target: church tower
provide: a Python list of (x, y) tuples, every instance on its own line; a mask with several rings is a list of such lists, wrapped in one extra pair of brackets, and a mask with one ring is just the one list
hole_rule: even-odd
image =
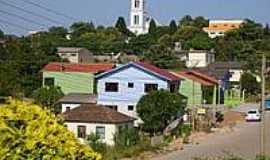
[(129, 27), (130, 31), (138, 35), (140, 34), (144, 34), (148, 33), (147, 21), (149, 21), (146, 15), (145, 6), (145, 0), (130, 0), (131, 4), (130, 13), (130, 25)]

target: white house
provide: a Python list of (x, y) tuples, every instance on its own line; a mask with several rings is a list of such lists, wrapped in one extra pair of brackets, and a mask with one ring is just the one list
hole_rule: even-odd
[(131, 128), (133, 127), (133, 124), (135, 119), (125, 115), (103, 106), (98, 106), (94, 104), (89, 104), (87, 105), (81, 105), (81, 106), (66, 112), (62, 114), (64, 118), (65, 122), (65, 124), (69, 130), (73, 132), (76, 136), (78, 138), (83, 142), (87, 137), (89, 135), (92, 133), (98, 135), (102, 141), (103, 142), (109, 145), (114, 145), (115, 143), (114, 138), (117, 133), (124, 129)]
[(222, 36), (224, 36), (226, 32), (231, 31), (231, 30), (240, 28), (243, 23), (244, 25), (245, 21), (243, 20), (210, 20), (209, 22), (209, 26), (202, 29), (206, 32), (207, 32), (210, 38), (214, 38)]
[(97, 102), (97, 96), (93, 94), (77, 93), (70, 93), (66, 95), (59, 100), (58, 101), (57, 103), (60, 107), (59, 111), (62, 113), (69, 111), (75, 108), (79, 107), (83, 104), (96, 104)]
[(206, 67), (210, 64), (214, 62), (215, 62), (215, 55), (212, 51), (202, 50), (191, 50), (187, 53), (186, 62), (186, 67), (191, 68), (195, 68)]
[(67, 47), (58, 47), (57, 49), (57, 53), (61, 58), (66, 59), (70, 62), (73, 63), (88, 63), (93, 62), (93, 55), (90, 51), (85, 48), (81, 48)]
[(96, 76), (97, 87), (98, 101), (97, 103), (109, 107), (134, 118), (138, 119), (135, 124), (135, 126), (142, 122), (137, 115), (136, 106), (141, 97), (146, 94), (152, 91), (157, 90), (163, 89), (168, 90), (172, 92), (177, 92), (179, 87), (180, 82), (178, 77), (172, 74), (165, 70), (163, 70), (152, 65), (147, 63), (137, 62), (130, 62), (130, 63), (123, 65), (109, 71)]

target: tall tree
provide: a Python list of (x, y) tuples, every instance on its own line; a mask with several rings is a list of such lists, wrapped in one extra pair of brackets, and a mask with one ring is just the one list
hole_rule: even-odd
[(89, 32), (93, 32), (95, 29), (95, 27), (93, 23), (91, 22), (92, 23), (86, 22), (75, 22), (77, 23), (73, 23), (70, 28), (72, 30), (72, 34), (74, 37), (78, 37), (85, 33)]
[(53, 27), (49, 28), (49, 33), (56, 36), (66, 37), (67, 33), (68, 35), (68, 30), (66, 28), (62, 27)]
[(131, 33), (128, 29), (126, 25), (126, 23), (124, 17), (119, 17), (115, 25), (115, 28), (119, 29), (117, 30), (119, 31), (125, 35), (127, 36), (131, 35)]
[(154, 19), (151, 19), (149, 28), (149, 32), (150, 34), (154, 34), (156, 32), (157, 28), (157, 27), (156, 23)]
[(0, 28), (0, 38), (4, 38), (4, 33)]
[(171, 35), (172, 34), (174, 34), (177, 30), (177, 25), (175, 20), (172, 20), (169, 25)]
[(62, 120), (58, 118), (52, 113), (47, 110), (44, 110), (40, 107), (26, 102), (12, 100), (8, 104), (0, 106), (0, 131), (1, 135), (0, 140), (0, 157), (3, 159), (82, 159), (101, 160), (101, 155), (95, 152), (89, 147), (83, 144), (76, 138), (72, 132), (68, 131), (64, 125)]
[(179, 25), (180, 27), (185, 26), (192, 26), (193, 24), (193, 20), (191, 16), (189, 15), (184, 16), (179, 22)]

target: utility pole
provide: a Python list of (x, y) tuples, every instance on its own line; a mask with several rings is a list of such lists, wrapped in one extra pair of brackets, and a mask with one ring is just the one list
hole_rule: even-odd
[(261, 121), (261, 128), (260, 126), (261, 131), (260, 142), (261, 140), (260, 144), (261, 146), (260, 150), (260, 154), (264, 156), (265, 154), (266, 156), (266, 142), (265, 144), (266, 138), (266, 134), (265, 130), (266, 132), (265, 123), (265, 81), (266, 65), (266, 58), (264, 54), (262, 56), (262, 68), (261, 75), (262, 79), (261, 98), (261, 109), (262, 113), (261, 116), (262, 114)]

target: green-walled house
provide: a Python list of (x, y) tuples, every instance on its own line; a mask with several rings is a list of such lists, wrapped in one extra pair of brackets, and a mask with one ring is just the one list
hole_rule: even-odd
[(61, 63), (55, 62), (57, 63), (50, 63), (45, 66), (42, 70), (43, 78), (43, 86), (56, 86), (60, 87), (64, 94), (75, 93), (83, 93), (90, 94), (94, 93), (95, 84), (94, 80), (95, 75), (111, 69), (116, 65), (112, 64), (85, 64), (65, 63)]
[(207, 105), (217, 104), (218, 99), (218, 95), (219, 81), (214, 78), (198, 72), (196, 71), (183, 70), (174, 74), (178, 75), (180, 79), (181, 77), (181, 83), (179, 91), (180, 93), (188, 98), (188, 105), (196, 105), (209, 104)]

